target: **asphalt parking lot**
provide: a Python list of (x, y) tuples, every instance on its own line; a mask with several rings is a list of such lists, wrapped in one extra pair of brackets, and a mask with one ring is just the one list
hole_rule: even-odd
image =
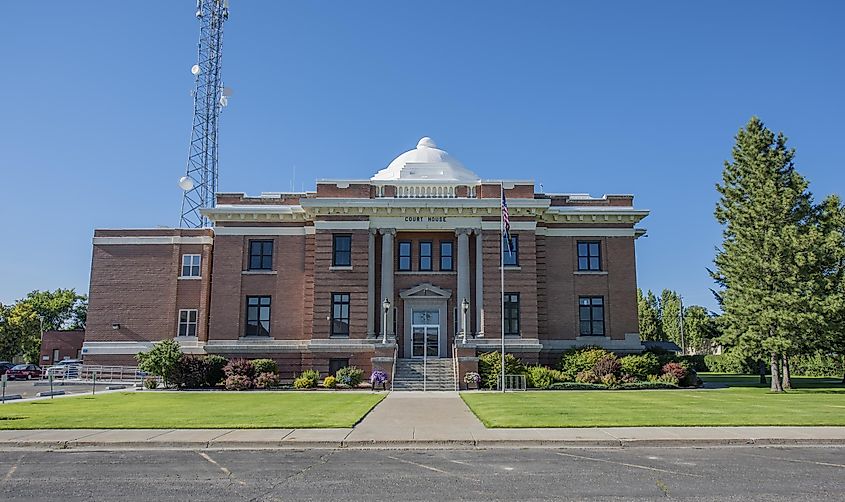
[[(35, 397), (38, 392), (48, 392), (50, 388), (48, 381), (34, 380), (29, 381), (25, 380), (13, 380), (7, 382), (6, 395), (20, 394), (22, 398), (31, 398)], [(64, 390), (66, 394), (92, 393), (92, 384), (82, 384), (74, 383), (64, 384), (54, 381), (53, 390)], [(96, 391), (103, 391), (108, 385), (97, 384)]]
[(845, 447), (747, 447), (698, 448), (510, 449), (470, 450), (225, 450), (91, 451), (68, 450), (51, 452), (11, 450), (0, 453), (0, 501), (94, 500), (368, 500), (651, 500), (667, 498), (686, 500), (845, 500)]

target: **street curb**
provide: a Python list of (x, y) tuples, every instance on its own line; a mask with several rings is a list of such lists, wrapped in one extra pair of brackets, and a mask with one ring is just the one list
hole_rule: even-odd
[(289, 450), (324, 449), (464, 449), (527, 448), (631, 448), (654, 447), (783, 446), (845, 446), (845, 439), (803, 438), (725, 438), (721, 439), (647, 439), (619, 440), (434, 440), (358, 441), (322, 441), (318, 440), (296, 441), (291, 440), (269, 441), (130, 441), (103, 442), (82, 440), (74, 441), (16, 441), (0, 442), (0, 450), (19, 449), (49, 451), (79, 449), (114, 450), (195, 450), (199, 449), (222, 450), (274, 449)]

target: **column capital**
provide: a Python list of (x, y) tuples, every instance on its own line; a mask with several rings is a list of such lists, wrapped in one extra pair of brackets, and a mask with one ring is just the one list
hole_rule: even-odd
[(369, 228), (368, 232), (372, 235), (376, 235), (378, 233), (378, 229), (376, 228)]
[(395, 235), (396, 233), (396, 229), (394, 228), (380, 228), (379, 227), (378, 232), (383, 235)]
[(456, 228), (454, 233), (458, 236), (463, 235), (468, 235), (472, 232), (472, 228)]

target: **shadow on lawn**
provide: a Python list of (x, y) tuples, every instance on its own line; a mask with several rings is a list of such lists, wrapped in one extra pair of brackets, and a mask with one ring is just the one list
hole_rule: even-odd
[[(705, 387), (716, 388), (746, 387), (753, 388), (769, 388), (770, 384), (770, 376), (766, 376), (767, 383), (761, 384), (758, 375), (725, 374), (715, 373), (698, 373), (705, 384)], [(792, 377), (792, 384), (794, 389), (830, 389), (826, 393), (840, 393), (845, 391), (845, 386), (840, 378), (824, 377)]]

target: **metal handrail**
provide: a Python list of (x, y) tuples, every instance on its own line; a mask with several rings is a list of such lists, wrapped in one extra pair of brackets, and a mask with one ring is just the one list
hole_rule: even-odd
[(458, 391), (460, 390), (460, 384), (458, 379), (459, 377), (459, 366), (457, 354), (457, 341), (455, 341), (452, 348), (453, 368), (453, 373), (455, 384), (455, 390)]
[(137, 382), (142, 382), (147, 375), (137, 367), (131, 366), (121, 366), (89, 365), (82, 364), (78, 365), (58, 365), (49, 367), (45, 369), (43, 374), (45, 378), (52, 373), (54, 379), (79, 381), (88, 380), (93, 380), (94, 376), (101, 381)]

